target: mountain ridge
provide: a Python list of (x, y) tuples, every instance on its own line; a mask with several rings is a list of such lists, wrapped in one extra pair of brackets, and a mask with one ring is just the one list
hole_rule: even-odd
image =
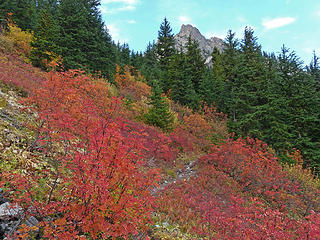
[(211, 55), (215, 46), (221, 53), (225, 48), (223, 40), (217, 37), (212, 37), (209, 39), (202, 35), (200, 31), (195, 27), (190, 24), (183, 24), (180, 29), (179, 33), (174, 36), (176, 49), (182, 49), (184, 51), (186, 45), (188, 41), (190, 35), (191, 39), (197, 41), (199, 45), (199, 49), (201, 50), (201, 53), (205, 60), (205, 64), (210, 66), (212, 63), (212, 57)]

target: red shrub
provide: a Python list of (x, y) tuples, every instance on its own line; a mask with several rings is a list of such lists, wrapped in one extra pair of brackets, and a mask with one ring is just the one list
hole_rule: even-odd
[(23, 169), (16, 174), (10, 173), (6, 174), (6, 181), (10, 183), (11, 189), (15, 194), (11, 197), (26, 209), (34, 209), (34, 211), (26, 211), (28, 216), (35, 215), (41, 222), (44, 232), (44, 237), (64, 239), (80, 238), (88, 233), (94, 240), (98, 237), (109, 238), (123, 237), (127, 238), (139, 230), (144, 231), (151, 220), (153, 201), (150, 191), (157, 183), (159, 174), (158, 170), (150, 170), (143, 168), (145, 155), (143, 144), (140, 140), (140, 133), (128, 128), (127, 124), (115, 114), (120, 107), (118, 99), (112, 99), (108, 94), (107, 84), (98, 81), (94, 81), (80, 72), (71, 71), (67, 73), (50, 73), (47, 80), (40, 89), (36, 90), (26, 102), (32, 105), (39, 115), (39, 143), (43, 148), (43, 152), (49, 157), (54, 164), (47, 164), (39, 165), (30, 171)]

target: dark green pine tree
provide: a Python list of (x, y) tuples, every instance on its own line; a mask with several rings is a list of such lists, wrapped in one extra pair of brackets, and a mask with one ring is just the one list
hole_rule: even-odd
[(174, 118), (172, 113), (170, 110), (170, 106), (163, 95), (162, 96), (162, 91), (159, 85), (160, 84), (155, 81), (154, 81), (152, 89), (152, 94), (150, 104), (151, 104), (151, 108), (145, 116), (145, 122), (150, 125), (156, 126), (160, 128), (164, 131), (167, 132), (171, 130), (173, 126)]
[(308, 73), (310, 74), (313, 79), (314, 77), (314, 79), (316, 83), (316, 90), (319, 91), (320, 91), (320, 60), (318, 56), (317, 56), (314, 51), (312, 60), (310, 64), (307, 68)]
[(265, 84), (267, 103), (260, 107), (259, 112), (260, 132), (262, 133), (262, 137), (260, 139), (269, 144), (276, 150), (276, 155), (281, 156), (289, 149), (293, 148), (292, 140), (294, 136), (291, 131), (293, 127), (291, 122), (287, 121), (290, 119), (289, 104), (286, 94), (284, 91), (286, 82), (283, 80), (282, 75), (279, 71), (279, 66), (277, 58), (272, 54), (270, 55), (265, 55), (265, 63), (267, 67), (267, 74)]
[(130, 63), (130, 52), (129, 45), (125, 43), (124, 44), (120, 44), (119, 41), (117, 45), (116, 58), (116, 62), (121, 66), (129, 65)]
[(187, 41), (185, 57), (186, 63), (185, 69), (186, 73), (190, 78), (193, 85), (193, 88), (197, 94), (200, 92), (200, 83), (203, 81), (204, 75), (206, 71), (205, 61), (202, 56), (199, 48), (199, 44), (189, 36)]
[(167, 93), (171, 86), (169, 84), (167, 80), (168, 76), (168, 67), (170, 60), (170, 59), (175, 52), (175, 45), (174, 36), (172, 32), (172, 29), (169, 22), (168, 22), (167, 18), (164, 18), (164, 19), (160, 26), (160, 30), (158, 32), (158, 39), (157, 43), (156, 48), (157, 57), (159, 62), (159, 66), (161, 71), (161, 77), (160, 82), (162, 89)]
[(200, 103), (200, 99), (194, 88), (194, 85), (192, 81), (192, 76), (185, 70), (189, 68), (186, 56), (181, 49), (181, 51), (172, 56), (172, 58), (169, 64), (168, 79), (170, 83), (171, 89), (171, 98), (176, 102), (189, 107), (193, 109), (199, 109)]
[(111, 79), (115, 69), (115, 50), (112, 41), (111, 37), (102, 19), (101, 13), (99, 9), (101, 4), (101, 0), (86, 0), (86, 6), (89, 13), (89, 24), (91, 28), (90, 30), (93, 33), (91, 37), (93, 41), (88, 43), (87, 49), (88, 63), (89, 69), (93, 72), (101, 72), (102, 76), (106, 77)]
[(45, 9), (49, 10), (51, 15), (55, 18), (57, 17), (58, 10), (59, 0), (36, 0), (37, 10), (39, 12), (41, 12), (41, 10)]
[(58, 44), (62, 51), (63, 65), (66, 70), (81, 68), (93, 73), (100, 73), (104, 76), (110, 78), (114, 72), (115, 62), (115, 51), (111, 42), (111, 38), (106, 29), (101, 19), (101, 16), (98, 8), (100, 4), (100, 0), (61, 0), (59, 7), (59, 17), (60, 37)]
[(142, 75), (145, 76), (146, 79), (148, 84), (151, 86), (154, 80), (159, 80), (161, 75), (161, 73), (159, 63), (157, 59), (156, 46), (155, 42), (151, 43), (149, 41), (149, 43), (145, 52), (144, 53), (142, 64), (140, 68)]
[(5, 24), (7, 17), (8, 19), (8, 13), (12, 13), (12, 16), (10, 17), (18, 26), (24, 30), (34, 30), (36, 26), (37, 20), (37, 9), (36, 0), (3, 0), (1, 1), (0, 2), (0, 18), (3, 24), (4, 22)]
[(142, 68), (144, 57), (143, 59), (143, 54), (140, 50), (140, 52), (135, 52), (133, 49), (130, 54), (130, 65), (134, 67), (136, 69), (141, 71), (141, 66)]
[(287, 103), (289, 116), (287, 120), (286, 120), (289, 127), (289, 133), (294, 136), (290, 141), (293, 147), (299, 149), (303, 155), (307, 165), (313, 167), (319, 171), (320, 169), (320, 152), (319, 148), (320, 144), (320, 110), (319, 93), (316, 88), (317, 85), (315, 79), (303, 70), (301, 62), (294, 52), (290, 52), (287, 48), (283, 47), (278, 58), (279, 64), (279, 69), (282, 79), (282, 95), (284, 96)]
[(215, 91), (217, 96), (216, 97), (216, 103), (219, 110), (229, 115), (229, 119), (235, 121), (237, 118), (237, 111), (235, 103), (235, 92), (233, 86), (237, 83), (239, 64), (240, 66), (240, 57), (241, 55), (239, 49), (239, 41), (235, 37), (235, 33), (229, 30), (225, 40), (225, 48), (222, 54), (221, 53), (223, 71), (221, 76), (223, 80), (222, 84), (221, 82), (216, 83), (217, 86)]
[(261, 47), (258, 43), (253, 31), (251, 28), (246, 28), (244, 32), (244, 38), (241, 45), (241, 52), (237, 77), (232, 87), (233, 108), (237, 111), (237, 115), (230, 125), (232, 130), (240, 135), (261, 138), (260, 124), (259, 120), (261, 107), (267, 103), (265, 92), (266, 71), (263, 56), (261, 51)]
[(225, 77), (223, 65), (222, 58), (221, 54), (217, 48), (214, 48), (214, 49), (211, 55), (212, 57), (212, 66), (210, 70), (207, 70), (200, 84), (200, 92), (202, 100), (206, 102), (209, 105), (215, 104), (217, 106), (221, 106), (224, 102), (225, 99), (221, 98), (224, 93), (225, 81), (226, 77)]
[(45, 64), (51, 62), (55, 58), (60, 55), (60, 51), (56, 43), (59, 38), (59, 29), (57, 24), (51, 13), (50, 9), (48, 7), (42, 9), (41, 12), (39, 22), (34, 35), (34, 38), (31, 44), (33, 48), (32, 49), (30, 58), (34, 66), (40, 67), (46, 71), (47, 65)]

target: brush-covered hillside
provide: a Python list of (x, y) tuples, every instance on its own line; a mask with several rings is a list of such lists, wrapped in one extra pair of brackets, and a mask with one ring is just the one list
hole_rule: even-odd
[[(33, 6), (39, 8), (29, 22), (18, 15), (14, 5), (0, 5), (7, 19), (0, 37), (0, 239), (85, 239), (92, 240), (151, 239), (155, 240), (268, 239), (320, 239), (320, 181), (317, 175), (318, 170), (317, 113), (317, 95), (312, 99), (305, 98), (303, 106), (300, 98), (314, 92), (303, 91), (311, 85), (297, 89), (282, 82), (285, 77), (302, 86), (306, 83), (315, 84), (318, 71), (316, 60), (307, 70), (295, 65), (283, 51), (283, 58), (261, 55), (256, 45), (242, 45), (241, 49), (234, 45), (231, 32), (224, 52), (213, 51), (212, 68), (206, 68), (194, 41), (188, 39), (187, 51), (178, 52), (171, 47), (173, 36), (166, 18), (161, 27), (158, 45), (148, 47), (145, 54), (128, 53), (126, 46), (118, 46), (112, 43), (107, 32), (99, 32), (103, 24), (98, 14), (93, 14), (99, 1), (82, 1), (64, 0), (57, 3), (49, 1), (45, 8), (40, 4)], [(92, 37), (86, 51), (80, 51), (85, 45), (76, 33), (79, 29), (68, 29), (66, 16), (72, 14), (71, 7), (83, 7), (81, 13), (92, 17), (92, 29), (82, 29), (77, 33), (102, 33)], [(102, 50), (114, 52), (114, 58), (98, 56), (99, 41), (105, 41)], [(283, 106), (279, 105), (277, 91), (287, 91), (288, 96), (282, 95)], [(44, 19), (52, 19), (51, 28), (42, 28)], [(293, 88), (297, 93), (297, 98), (292, 99), (289, 94)], [(59, 40), (45, 36), (63, 34)], [(275, 84), (283, 83), (285, 87), (278, 90)], [(44, 33), (44, 29), (51, 29), (54, 34)], [(287, 75), (281, 75), (279, 71), (287, 71)], [(262, 74), (271, 81), (263, 81)], [(295, 109), (297, 118), (291, 119)], [(230, 65), (225, 65), (226, 59), (230, 59)], [(258, 88), (267, 83), (267, 89)], [(71, 35), (75, 37), (64, 42)], [(82, 21), (79, 13), (77, 20)], [(247, 34), (254, 34), (250, 29)]]

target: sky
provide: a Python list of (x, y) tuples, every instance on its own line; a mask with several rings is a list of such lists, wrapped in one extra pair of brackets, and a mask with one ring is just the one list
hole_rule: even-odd
[(256, 36), (264, 51), (279, 53), (283, 44), (295, 52), (306, 64), (310, 63), (314, 50), (319, 57), (320, 55), (320, 0), (101, 0), (101, 11), (103, 19), (114, 41), (122, 43), (128, 43), (130, 48), (136, 51), (144, 51), (149, 42), (157, 39), (159, 27), (165, 16), (170, 23), (174, 34), (178, 33), (182, 24), (190, 24), (198, 28), (203, 35), (208, 38), (215, 36), (224, 39), (228, 30), (231, 30), (236, 33), (236, 37), (241, 40), (243, 36), (243, 31), (246, 26), (253, 28)]

